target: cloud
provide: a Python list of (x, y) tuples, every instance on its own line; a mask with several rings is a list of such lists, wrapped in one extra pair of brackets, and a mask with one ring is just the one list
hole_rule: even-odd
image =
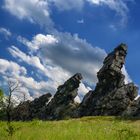
[[(32, 38), (34, 39), (25, 43), (24, 41), (22, 42), (29, 45), (29, 52), (33, 50), (32, 55), (28, 55), (23, 52), (16, 47), (12, 45), (9, 49), (10, 54), (11, 53), (13, 57), (14, 57), (21, 60), (20, 61), (24, 62), (34, 67), (39, 75), (45, 77), (47, 77), (48, 81), (42, 81), (38, 82), (33, 79), (35, 78), (29, 77), (24, 76), (28, 72), (24, 72), (24, 75), (19, 75), (15, 77), (18, 78), (21, 83), (23, 83), (29, 92), (33, 97), (37, 97), (36, 95), (42, 94), (48, 92), (50, 92), (54, 94), (56, 91), (58, 86), (62, 84), (69, 78), (74, 74), (78, 72), (81, 72), (84, 77), (84, 79), (82, 83), (81, 83), (78, 91), (79, 95), (77, 96), (75, 100), (76, 102), (80, 102), (84, 96), (91, 88), (85, 85), (84, 83), (88, 83), (91, 86), (95, 85), (97, 81), (97, 71), (101, 68), (103, 60), (106, 55), (105, 51), (99, 48), (91, 46), (91, 45), (86, 42), (86, 40), (79, 39), (77, 35), (72, 36), (72, 35), (65, 33), (67, 34), (61, 34), (61, 36), (51, 37), (51, 35), (43, 35), (37, 35)], [(124, 66), (122, 70), (122, 71), (125, 76), (125, 82), (126, 84), (130, 82), (131, 82), (131, 80)], [(53, 40), (55, 41), (52, 41), (48, 40), (48, 36)], [(24, 40), (28, 40), (22, 38), (20, 41)], [(33, 55), (34, 51), (36, 54), (36, 56)], [(32, 49), (34, 45), (36, 49)], [(42, 72), (38, 73), (38, 70)], [(39, 40), (39, 36), (42, 38), (40, 39)], [(44, 40), (42, 40), (43, 37)]]
[(46, 63), (50, 63), (54, 65), (57, 65), (68, 71), (73, 74), (79, 72), (83, 74), (84, 79), (90, 83), (94, 83), (95, 84), (97, 80), (96, 75), (96, 74), (98, 70), (102, 65), (102, 61), (104, 58), (106, 54), (105, 51), (97, 47), (94, 47), (85, 40), (78, 37), (78, 35), (72, 35), (68, 33), (59, 33), (56, 37), (58, 41), (56, 44), (53, 44), (45, 47), (39, 46), (41, 47), (39, 56), (42, 58), (47, 58), (44, 60), (47, 60)]
[(127, 2), (134, 2), (134, 0), (124, 0), (126, 1), (122, 0), (74, 0), (76, 1), (71, 0), (67, 0), (67, 2), (64, 1), (66, 0), (48, 0), (48, 2), (53, 3), (58, 9), (63, 11), (64, 10), (72, 10), (70, 9), (78, 10), (76, 9), (81, 10), (83, 8), (87, 1), (88, 2), (91, 4), (98, 6), (102, 6), (106, 5), (107, 6), (111, 9), (115, 11), (116, 13), (122, 17), (122, 22), (125, 22), (127, 19), (127, 14), (129, 10), (127, 4)]
[(9, 61), (4, 59), (0, 59), (0, 65), (1, 69), (0, 70), (1, 78), (6, 82), (1, 82), (0, 85), (5, 87), (7, 87), (7, 83), (6, 81), (10, 80), (11, 81), (19, 81), (23, 86), (24, 87), (20, 88), (20, 92), (13, 92), (14, 98), (19, 99), (18, 101), (21, 101), (19, 100), (24, 98), (22, 96), (24, 91), (25, 94), (26, 92), (26, 98), (29, 99), (33, 99), (34, 95), (38, 94), (36, 93), (44, 94), (48, 92), (55, 93), (57, 87), (54, 81), (49, 80), (47, 81), (37, 81), (32, 77), (27, 76), (27, 69), (25, 67), (21, 66), (18, 64), (12, 61)]
[(17, 82), (20, 82), (19, 87), (17, 87), (17, 88), (12, 94), (12, 98), (11, 96), (12, 99), (12, 103), (13, 101), (14, 105), (18, 105), (20, 102), (29, 100), (33, 100), (33, 98), (30, 94), (30, 92), (25, 86), (21, 86), (21, 81), (18, 80), (20, 79), (15, 79), (14, 77), (8, 78), (9, 77), (5, 77), (5, 81), (7, 81), (6, 85), (5, 85), (8, 89), (8, 84), (7, 86), (8, 81), (13, 81), (14, 84), (15, 82), (15, 86)]
[(75, 102), (80, 103), (81, 103), (81, 100), (79, 96), (76, 96), (74, 100)]
[(4, 59), (0, 59), (0, 73), (8, 76), (15, 76), (16, 74), (21, 75), (26, 75), (27, 73), (27, 71), (24, 67), (20, 66), (16, 63), (12, 61), (9, 61)]
[(68, 1), (62, 0), (49, 0), (47, 1), (54, 5), (61, 11), (68, 10), (73, 10), (71, 9), (77, 10), (81, 10), (83, 8), (84, 4), (84, 0), (66, 0)]
[[(37, 53), (38, 61), (39, 59), (38, 67), (36, 66), (38, 68), (43, 72), (48, 74), (46, 76), (54, 80), (54, 76), (50, 76), (55, 74), (55, 80), (58, 81), (58, 79), (61, 79), (61, 77), (66, 77), (62, 80), (60, 80), (61, 82), (69, 76), (74, 74), (78, 72), (82, 73), (83, 77), (84, 77), (85, 81), (91, 85), (95, 85), (97, 81), (97, 77), (96, 74), (101, 67), (102, 65), (103, 60), (107, 54), (104, 50), (97, 47), (94, 47), (85, 40), (84, 39), (80, 39), (77, 34), (73, 35), (72, 35), (68, 33), (58, 33), (56, 36), (52, 35), (48, 35), (38, 34), (30, 41), (24, 38), (20, 37), (19, 41), (28, 47), (30, 51), (32, 51)], [(126, 77), (125, 80), (126, 83), (131, 82), (131, 80), (125, 68), (125, 66), (122, 70), (122, 71)], [(20, 55), (22, 53), (18, 50), (17, 52), (13, 54), (14, 57), (18, 56), (23, 59), (21, 60), (25, 61), (22, 57), (23, 56), (19, 56)], [(29, 55), (26, 60), (26, 64), (27, 63), (33, 65), (37, 63), (32, 63), (33, 60), (32, 61), (28, 59)], [(60, 77), (56, 76), (55, 72), (57, 72), (57, 70), (60, 76)], [(63, 76), (63, 73), (68, 73), (67, 76)], [(33, 57), (29, 59), (33, 59), (34, 57)], [(13, 52), (14, 50), (10, 51)], [(39, 63), (42, 62), (42, 64)]]
[[(97, 47), (94, 47), (86, 42), (86, 40), (83, 40), (78, 37), (78, 35), (72, 35), (68, 33), (60, 33), (56, 36), (47, 34), (49, 35), (38, 34), (30, 41), (22, 37), (18, 37), (18, 41), (19, 41), (28, 47), (29, 51), (28, 52), (32, 55), (26, 54), (14, 46), (12, 46), (8, 49), (12, 56), (36, 68), (42, 72), (41, 75), (47, 77), (49, 81), (46, 81), (47, 84), (51, 81), (54, 86), (55, 91), (57, 87), (62, 84), (70, 77), (74, 74), (78, 72), (82, 73), (84, 77), (84, 81), (85, 81), (91, 84), (91, 85), (96, 84), (97, 80), (96, 74), (102, 64), (102, 61), (106, 54), (105, 51)], [(79, 93), (82, 97), (87, 93), (89, 88), (87, 88), (82, 82), (79, 89)], [(24, 80), (27, 81), (29, 80)]]
[(24, 97), (25, 94), (25, 99), (28, 100), (32, 100), (39, 95), (41, 96), (42, 94), (49, 93), (54, 94), (56, 90), (56, 88), (53, 82), (51, 81), (39, 81), (41, 82), (36, 81), (33, 77), (27, 77), (27, 74), (26, 76), (20, 75), (18, 75), (10, 77), (10, 78), (3, 75), (5, 81), (9, 81), (7, 80), (13, 81), (17, 81), (23, 86), (18, 89), (18, 92), (16, 91), (13, 92), (13, 96), (17, 101), (17, 103), (20, 103), (20, 101), (23, 101)]
[(21, 61), (26, 63), (34, 67), (34, 68), (38, 68), (36, 69), (40, 71), (43, 72), (38, 74), (45, 76), (46, 76), (53, 81), (54, 81), (54, 84), (56, 87), (70, 77), (70, 75), (67, 71), (67, 73), (64, 72), (62, 68), (55, 66), (45, 65), (42, 64), (40, 58), (37, 56), (32, 56), (28, 55), (20, 50), (16, 47), (14, 46), (12, 46), (8, 48), (9, 52), (13, 55), (12, 56), (20, 60)]
[(77, 20), (77, 23), (82, 24), (84, 23), (84, 19), (79, 19), (81, 20)]
[(53, 36), (55, 35), (51, 35), (47, 34), (49, 35), (38, 34), (37, 35), (33, 37), (32, 41), (27, 40), (27, 39), (20, 36), (18, 36), (17, 40), (30, 48), (31, 51), (35, 51), (39, 49), (40, 46), (42, 46), (54, 44), (58, 42), (58, 40)]
[[(20, 76), (20, 80), (22, 84), (23, 82), (25, 86), (29, 89), (33, 91), (37, 91), (35, 93), (38, 91), (45, 89), (47, 89), (47, 91), (53, 93), (53, 95), (56, 91), (58, 86), (62, 84), (69, 78), (73, 75), (69, 72), (56, 65), (51, 66), (50, 63), (44, 64), (46, 65), (41, 64), (39, 57), (35, 56), (30, 56), (21, 51), (16, 47), (14, 46), (12, 46), (8, 49), (12, 56), (18, 59), (20, 59), (20, 61), (24, 62), (34, 67), (37, 71), (39, 70), (42, 72), (40, 73), (37, 72), (40, 76), (47, 77), (48, 80), (46, 82), (42, 82), (38, 84), (35, 82), (33, 78), (28, 78), (28, 79), (24, 77)], [(82, 95), (84, 95), (88, 91), (86, 87), (85, 87), (83, 83), (80, 86), (79, 90), (79, 94)], [(42, 86), (45, 85), (44, 87)]]
[[(85, 79), (90, 83), (95, 84), (97, 81), (96, 73), (102, 65), (102, 62), (106, 54), (104, 50), (97, 47), (94, 47), (85, 40), (78, 37), (78, 35), (72, 35), (68, 33), (58, 33), (57, 35), (50, 37), (49, 38), (53, 38), (50, 44), (50, 39), (48, 42), (48, 37), (52, 35), (46, 35), (40, 34), (33, 37), (33, 40), (29, 41), (25, 39), (19, 40), (21, 41), (26, 45), (27, 45), (30, 50), (34, 50), (37, 54), (37, 55), (43, 63), (44, 65), (48, 65), (53, 67), (56, 66), (61, 68), (65, 71), (69, 72), (70, 74), (74, 74), (78, 72), (82, 73)], [(17, 52), (17, 55), (21, 54)], [(22, 40), (26, 40), (26, 42), (24, 41)]]
[(43, 71), (44, 71), (44, 67), (41, 63), (39, 58), (35, 56), (31, 56), (27, 55), (23, 52), (18, 49), (17, 47), (13, 46), (12, 46), (8, 49), (9, 51), (12, 55), (12, 56), (16, 58), (20, 58), (21, 60), (19, 61), (24, 61), (29, 64), (34, 66)]
[(26, 19), (33, 23), (37, 23), (41, 25), (41, 26), (45, 26), (46, 30), (50, 31), (54, 30), (53, 25), (54, 27), (54, 24), (50, 17), (50, 12), (48, 6), (48, 1), (46, 0), (24, 0), (20, 1), (16, 0), (4, 0), (4, 5), (3, 7), (13, 15), (17, 17), (17, 18), (21, 20)]
[(4, 35), (4, 36), (7, 40), (12, 34), (8, 29), (1, 27), (0, 30), (0, 34)]
[(117, 29), (115, 25), (114, 24), (110, 24), (109, 27), (112, 31), (117, 31)]
[(129, 75), (125, 67), (126, 66), (123, 66), (122, 71), (122, 72), (125, 76), (125, 84), (131, 83), (132, 81), (132, 80)]
[[(24, 76), (27, 74), (27, 71), (25, 67), (23, 67), (12, 61), (9, 61), (4, 59), (0, 59), (0, 65), (1, 69), (0, 70), (1, 78), (5, 79), (4, 80), (4, 82), (1, 82), (0, 85), (3, 87), (7, 86), (5, 87), (9, 88), (8, 87), (7, 83), (9, 80), (14, 82), (15, 81), (20, 80), (18, 79), (21, 75)], [(19, 89), (26, 94), (27, 99), (32, 99), (32, 98), (29, 93), (29, 91), (26, 87), (23, 87)], [(13, 94), (13, 98), (16, 98), (18, 103), (20, 101), (19, 99), (23, 100), (21, 99), (23, 99), (21, 92), (19, 95), (19, 92), (14, 92)]]
[(128, 16), (127, 15), (129, 11), (127, 4), (127, 2), (133, 2), (133, 0), (125, 0), (127, 1), (121, 0), (86, 0), (92, 4), (99, 6), (101, 6), (105, 5), (109, 7), (111, 9), (115, 11), (116, 11), (117, 14), (122, 17), (121, 21), (121, 25), (124, 26), (127, 22)]
[(35, 81), (33, 77), (29, 77), (21, 76), (19, 77), (18, 77), (20, 82), (23, 83), (23, 84), (30, 92), (33, 97), (35, 95), (33, 94), (40, 93), (40, 95), (44, 94), (48, 92), (52, 92), (53, 95), (54, 93), (56, 88), (52, 81), (39, 81), (41, 82)]
[[(51, 34), (44, 35), (42, 34), (38, 34), (33, 37), (32, 40), (29, 40), (20, 36), (18, 37), (18, 41), (22, 43), (29, 48), (28, 55), (17, 48), (18, 47), (12, 46), (9, 49), (9, 51), (13, 57), (20, 59), (20, 61), (24, 62), (40, 71), (35, 73), (48, 78), (48, 81), (37, 81), (32, 77), (26, 76), (27, 70), (23, 68), (24, 74), (15, 73), (10, 71), (14, 77), (19, 78), (22, 83), (26, 86), (30, 94), (38, 95), (39, 93), (43, 93), (49, 91), (53, 93), (56, 91), (57, 86), (61, 84), (71, 76), (78, 72), (82, 73), (84, 78), (84, 82), (90, 85), (95, 85), (97, 81), (97, 77), (96, 75), (97, 71), (101, 68), (103, 60), (107, 53), (102, 49), (98, 47), (93, 46), (84, 39), (80, 39), (77, 34), (72, 35), (69, 33), (62, 33), (58, 31), (54, 28), (55, 24), (51, 17), (51, 6), (54, 5), (61, 11), (70, 10), (82, 10), (82, 9), (86, 2), (99, 6), (107, 6), (111, 9), (115, 11), (118, 15), (122, 17), (122, 23), (127, 22), (127, 15), (128, 11), (127, 3), (122, 0), (114, 1), (116, 0), (74, 0), (76, 1), (71, 0), (67, 0), (67, 2), (63, 0), (26, 0), (22, 1), (12, 0), (4, 0), (4, 8), (19, 19), (22, 20), (27, 19), (32, 23), (36, 23), (44, 27)], [(80, 86), (79, 92), (83, 95), (89, 88), (82, 83)], [(11, 69), (10, 65), (15, 62), (6, 62), (11, 64), (5, 68), (6, 70), (2, 68), (4, 72), (9, 72)], [(129, 77), (125, 70), (124, 71), (126, 75), (128, 81)]]
[(125, 0), (127, 1), (121, 0), (66, 0), (68, 1), (62, 0), (26, 0), (22, 1), (12, 0), (4, 0), (4, 5), (3, 7), (13, 15), (17, 17), (17, 18), (21, 20), (26, 19), (33, 23), (37, 23), (40, 25), (45, 27), (47, 31), (53, 33), (57, 31), (55, 28), (55, 24), (52, 19), (51, 17), (52, 11), (52, 6), (54, 6), (61, 11), (70, 10), (77, 10), (82, 11), (87, 2), (91, 4), (91, 5), (102, 6), (106, 6), (116, 12), (117, 14), (118, 15), (122, 17), (121, 20), (121, 25), (125, 25), (125, 24), (127, 21), (127, 15), (129, 11), (127, 4), (127, 2), (133, 2), (133, 0)]

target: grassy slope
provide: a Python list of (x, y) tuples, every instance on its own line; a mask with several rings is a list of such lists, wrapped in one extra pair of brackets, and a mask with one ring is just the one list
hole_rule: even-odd
[(42, 121), (22, 122), (13, 122), (13, 127), (18, 128), (12, 138), (7, 136), (7, 134), (5, 130), (6, 128), (6, 123), (4, 122), (0, 122), (0, 140), (140, 140), (140, 120), (124, 120), (116, 119), (112, 117), (85, 117), (87, 118), (76, 119), (61, 121), (54, 121), (52, 122), (48, 121), (44, 122)]

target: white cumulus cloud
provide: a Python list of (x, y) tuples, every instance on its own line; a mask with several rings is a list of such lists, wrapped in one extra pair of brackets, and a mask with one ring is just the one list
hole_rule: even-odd
[(128, 2), (133, 2), (133, 0), (66, 0), (68, 1), (62, 0), (4, 0), (4, 5), (3, 7), (13, 15), (22, 20), (25, 19), (29, 20), (31, 22), (40, 24), (41, 26), (45, 26), (47, 31), (54, 32), (58, 31), (54, 28), (54, 24), (55, 25), (51, 17), (52, 11), (52, 5), (55, 5), (60, 11), (71, 10), (78, 10), (82, 11), (83, 7), (85, 6), (87, 2), (91, 4), (91, 5), (102, 6), (106, 6), (114, 11), (120, 16), (122, 17), (121, 22), (124, 26), (127, 21), (128, 14), (129, 10), (127, 3)]
[(3, 7), (13, 15), (17, 17), (17, 18), (21, 20), (26, 19), (33, 23), (37, 23), (41, 25), (41, 26), (45, 26), (47, 30), (53, 30), (53, 26), (54, 26), (53, 22), (50, 17), (50, 12), (48, 6), (48, 1), (46, 0), (4, 0), (4, 5)]
[(9, 61), (4, 59), (0, 59), (0, 73), (3, 74), (7, 75), (8, 76), (14, 75), (19, 74), (17, 75), (23, 74), (21, 75), (26, 75), (27, 72), (25, 68), (20, 66), (16, 63), (12, 61)]
[[(68, 72), (72, 74), (79, 72), (83, 74), (84, 79), (90, 83), (96, 84), (97, 80), (96, 73), (102, 65), (102, 62), (105, 56), (106, 56), (106, 52), (104, 50), (97, 47), (94, 47), (85, 40), (78, 37), (78, 35), (72, 35), (68, 33), (58, 33), (58, 35), (54, 36), (53, 35), (53, 40), (51, 43), (47, 43), (51, 40), (47, 41), (49, 35), (37, 35), (32, 39), (34, 40), (24, 42), (25, 39), (19, 40), (23, 43), (28, 46), (31, 51), (33, 47), (35, 47), (37, 55), (40, 59), (44, 65), (48, 65), (54, 67), (55, 66), (62, 68), (63, 70)], [(20, 53), (16, 53), (18, 57)], [(39, 37), (41, 37), (41, 41), (37, 41), (40, 40)], [(28, 63), (30, 62), (27, 59)]]
[(45, 81), (36, 81), (33, 77), (29, 77), (27, 73), (27, 69), (25, 67), (21, 66), (18, 64), (12, 61), (9, 61), (5, 59), (0, 59), (0, 65), (1, 69), (0, 70), (1, 78), (3, 78), (3, 81), (5, 81), (5, 82), (1, 82), (0, 85), (6, 87), (7, 90), (8, 88), (7, 84), (9, 80), (15, 82), (13, 81), (18, 81), (22, 86), (23, 87), (19, 89), (19, 92), (14, 92), (13, 94), (14, 98), (18, 99), (18, 102), (23, 99), (23, 93), (27, 94), (26, 95), (26, 99), (30, 99), (29, 100), (33, 99), (34, 95), (38, 94), (36, 93), (44, 94), (48, 92), (51, 92), (53, 94), (55, 93), (57, 86), (55, 82), (51, 80)]

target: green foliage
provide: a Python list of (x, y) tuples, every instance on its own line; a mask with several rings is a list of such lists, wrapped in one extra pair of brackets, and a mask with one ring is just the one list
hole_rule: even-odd
[(18, 128), (20, 128), (14, 132), (12, 136), (12, 137), (7, 135), (7, 131), (4, 129), (8, 127), (7, 126), (6, 122), (0, 122), (0, 140), (140, 140), (140, 120), (120, 120), (114, 117), (86, 117), (84, 118), (78, 119), (74, 119), (62, 121), (52, 121), (54, 122), (48, 121), (42, 121), (36, 120), (29, 122), (12, 122), (13, 129)]
[(4, 95), (3, 91), (0, 89), (0, 104), (2, 102)]
[(3, 100), (4, 94), (2, 90), (0, 88), (0, 112), (2, 110), (3, 106)]
[(8, 123), (7, 125), (6, 132), (9, 134), (7, 135), (12, 137), (15, 132), (15, 128), (12, 124)]
[(4, 94), (3, 90), (0, 89), (0, 120), (5, 118), (6, 114), (5, 108), (5, 104), (3, 100), (4, 100)]
[(122, 140), (127, 139), (125, 140), (131, 139), (135, 139), (133, 140), (140, 138), (138, 134), (129, 128), (123, 128), (125, 129), (120, 129), (116, 132), (118, 132), (118, 140)]
[(6, 118), (6, 112), (3, 108), (3, 110), (0, 110), (0, 120), (5, 120)]
[(12, 137), (17, 131), (18, 130), (21, 128), (15, 125), (11, 123), (13, 122), (11, 122), (9, 123), (8, 121), (7, 126), (5, 129), (5, 130), (7, 134), (7, 136)]

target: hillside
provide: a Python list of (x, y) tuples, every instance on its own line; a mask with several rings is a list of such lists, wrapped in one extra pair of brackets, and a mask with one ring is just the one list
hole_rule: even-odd
[(0, 140), (139, 140), (140, 138), (140, 120), (125, 120), (113, 117), (86, 117), (79, 119), (75, 119), (59, 121), (45, 121), (47, 122), (39, 121), (35, 120), (30, 122), (14, 122), (12, 123), (14, 127), (14, 128), (18, 128), (12, 138), (7, 136), (5, 129), (6, 129), (6, 123), (4, 122), (0, 122)]

